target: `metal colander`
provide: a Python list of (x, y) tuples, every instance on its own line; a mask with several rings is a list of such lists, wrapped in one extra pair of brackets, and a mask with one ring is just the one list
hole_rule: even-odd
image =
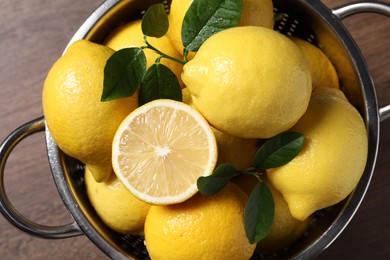
[[(66, 155), (58, 148), (45, 124), (44, 118), (40, 117), (26, 124), (15, 130), (3, 143), (0, 148), (1, 167), (0, 171), (1, 191), (0, 195), (1, 212), (10, 222), (25, 232), (41, 237), (50, 238), (63, 238), (82, 234), (88, 236), (92, 242), (110, 257), (114, 259), (149, 259), (144, 243), (143, 237), (118, 234), (107, 227), (99, 218), (88, 200), (83, 179), (84, 167), (80, 162)], [(340, 84), (349, 100), (360, 112), (367, 126), (369, 145), (369, 152), (365, 171), (356, 189), (348, 198), (334, 206), (316, 212), (308, 230), (303, 236), (291, 246), (271, 255), (254, 255), (251, 259), (270, 259), (274, 258), (293, 259), (306, 259), (315, 257), (334, 241), (346, 226), (355, 213), (363, 198), (367, 189), (374, 169), (379, 139), (379, 121), (390, 116), (390, 106), (378, 110), (374, 87), (364, 61), (358, 48), (339, 20), (345, 16), (358, 12), (369, 11), (378, 12), (390, 16), (390, 5), (384, 4), (367, 2), (342, 7), (331, 11), (318, 0), (274, 0), (275, 12), (280, 18), (275, 25), (275, 30), (287, 35), (306, 39), (321, 48), (328, 56), (335, 66), (339, 76)], [(9, 154), (19, 141), (31, 134), (45, 130), (48, 155), (53, 177), (60, 195), (73, 217), (74, 222), (67, 225), (56, 227), (49, 227), (36, 224), (26, 219), (17, 212), (9, 201), (4, 191), (3, 174), (5, 163)], [(84, 22), (69, 43), (84, 38), (101, 44), (113, 29), (131, 20), (140, 19), (142, 15), (151, 4), (161, 2), (165, 5), (168, 13), (170, 1), (142, 0), (107, 0)]]

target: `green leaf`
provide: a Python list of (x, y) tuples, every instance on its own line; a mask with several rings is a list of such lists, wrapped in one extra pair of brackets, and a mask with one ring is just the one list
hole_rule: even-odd
[(141, 82), (141, 86), (139, 91), (138, 102), (140, 106), (150, 101), (157, 99), (171, 99), (179, 101), (182, 101), (182, 92), (178, 81), (176, 76), (169, 68), (164, 65), (160, 63), (155, 63), (147, 70)]
[(190, 51), (197, 51), (202, 44), (211, 36), (216, 33), (225, 29), (237, 26), (241, 16), (242, 8), (242, 0), (194, 0), (187, 11), (184, 18), (181, 32), (182, 36), (182, 40), (184, 47)]
[(142, 78), (146, 70), (146, 58), (142, 49), (138, 48), (125, 48), (114, 53), (107, 61), (104, 70), (103, 92), (101, 97), (101, 101), (107, 101), (130, 96), (133, 95), (139, 86)]
[(236, 170), (233, 165), (227, 164), (220, 164), (214, 171), (210, 176), (204, 177), (199, 177), (197, 181), (197, 185), (198, 189), (202, 194), (210, 196), (215, 194), (221, 190), (228, 184), (231, 179), (232, 178), (237, 175)]
[(244, 214), (244, 218), (246, 233), (251, 244), (256, 243), (262, 240), (267, 234), (272, 226), (274, 218), (274, 213), (275, 209), (273, 197), (271, 192), (268, 186), (265, 182), (260, 182), (262, 183), (257, 184), (249, 196), (245, 209)]
[(169, 26), (168, 16), (167, 15), (165, 11), (164, 5), (160, 3), (161, 4), (155, 4), (149, 7), (145, 13), (142, 18), (142, 31), (144, 35), (159, 38), (163, 36), (167, 33)]
[(255, 156), (253, 166), (258, 170), (271, 168), (275, 168), (286, 164), (296, 157), (302, 148), (304, 143), (304, 138), (303, 134), (295, 132), (284, 132), (270, 139), (264, 143), (262, 147), (258, 150)]

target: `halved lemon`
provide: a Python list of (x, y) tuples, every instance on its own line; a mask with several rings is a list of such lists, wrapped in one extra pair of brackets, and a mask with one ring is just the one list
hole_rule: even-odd
[(215, 137), (208, 123), (198, 111), (184, 103), (166, 99), (158, 99), (141, 106), (128, 115), (121, 124), (117, 131), (113, 141), (112, 163), (114, 171), (123, 184), (133, 195), (146, 202), (157, 205), (165, 205), (178, 203), (184, 201), (192, 196), (198, 191), (196, 183), (199, 176), (207, 176), (211, 174), (215, 166), (217, 158), (217, 149)]

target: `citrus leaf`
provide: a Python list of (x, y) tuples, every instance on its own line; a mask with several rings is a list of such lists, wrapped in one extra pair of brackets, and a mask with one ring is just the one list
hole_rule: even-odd
[(263, 145), (257, 152), (255, 156), (253, 166), (259, 170), (264, 169), (275, 168), (286, 164), (296, 157), (302, 148), (304, 143), (304, 138), (303, 134), (295, 132), (284, 132), (266, 141)]
[(145, 13), (142, 18), (142, 31), (144, 35), (159, 38), (163, 36), (167, 33), (169, 26), (168, 16), (167, 15), (165, 11), (164, 5), (160, 3), (161, 4), (155, 4), (149, 7)]
[(142, 49), (138, 48), (125, 48), (114, 53), (107, 61), (104, 70), (103, 92), (101, 97), (101, 101), (106, 101), (126, 97), (133, 95), (139, 86), (142, 78), (146, 70), (146, 58)]
[(194, 0), (187, 11), (184, 18), (181, 32), (183, 45), (188, 51), (197, 51), (202, 44), (211, 36), (216, 33), (225, 29), (237, 26), (241, 16), (242, 8), (242, 0)]
[(236, 170), (233, 165), (227, 164), (220, 164), (213, 172), (210, 176), (204, 177), (199, 177), (197, 181), (197, 185), (198, 189), (202, 194), (210, 196), (215, 194), (221, 190), (228, 184), (231, 179), (232, 178), (237, 175)]
[(267, 234), (272, 226), (274, 218), (274, 213), (275, 209), (273, 197), (271, 192), (268, 186), (264, 181), (256, 185), (249, 196), (244, 212), (244, 218), (246, 234), (251, 244), (256, 243), (262, 240)]
[(182, 101), (182, 92), (178, 80), (176, 76), (169, 68), (164, 65), (160, 63), (155, 63), (147, 70), (141, 82), (141, 86), (139, 91), (138, 102), (140, 106), (150, 101), (157, 99), (171, 99), (179, 101)]

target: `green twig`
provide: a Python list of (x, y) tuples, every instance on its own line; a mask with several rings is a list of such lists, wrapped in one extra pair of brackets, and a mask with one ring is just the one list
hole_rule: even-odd
[(184, 60), (178, 59), (170, 56), (162, 52), (153, 46), (147, 41), (147, 37), (145, 35), (144, 37), (144, 41), (146, 44), (146, 46), (141, 47), (142, 49), (146, 48), (150, 49), (154, 51), (158, 54), (162, 56), (159, 57), (159, 59), (164, 58), (172, 60), (184, 65), (187, 62)]

